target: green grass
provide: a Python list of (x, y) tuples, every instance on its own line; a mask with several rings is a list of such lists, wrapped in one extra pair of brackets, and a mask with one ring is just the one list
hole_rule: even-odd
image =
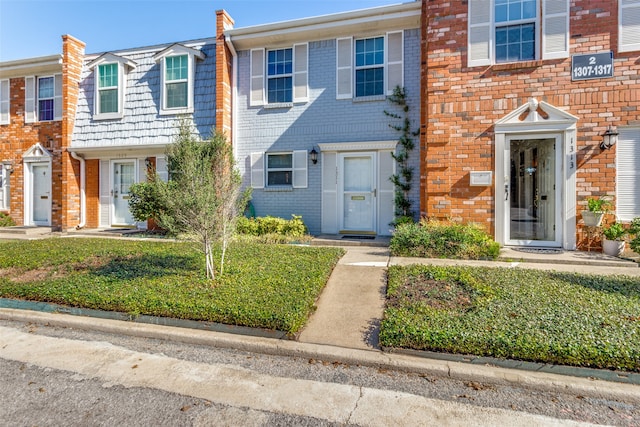
[(204, 257), (193, 244), (173, 242), (159, 242), (128, 240), (59, 238), (33, 241), (0, 241), (0, 297), (58, 303), (70, 306), (123, 312), (135, 315), (142, 314), (215, 322), (278, 330), (293, 334), (301, 329), (314, 309), (314, 304), (336, 263), (343, 253), (342, 249), (237, 243), (230, 246), (225, 263), (225, 274), (214, 281), (208, 281), (205, 276)]
[(519, 269), (420, 266), (399, 267), (394, 266), (389, 269), (388, 303), (381, 329), (380, 339), (383, 346), (465, 354), (598, 368), (640, 371), (640, 278), (620, 276), (591, 276), (576, 274)]

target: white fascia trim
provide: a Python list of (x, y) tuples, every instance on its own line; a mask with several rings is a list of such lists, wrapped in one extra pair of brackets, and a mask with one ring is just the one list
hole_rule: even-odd
[(178, 43), (175, 43), (155, 55), (154, 56), (154, 60), (158, 61), (166, 57), (173, 56), (182, 55), (186, 54), (194, 57), (198, 59), (202, 60), (207, 56), (200, 50), (189, 47), (183, 45)]
[(133, 158), (151, 156), (157, 156), (164, 155), (167, 144), (149, 144), (145, 145), (127, 145), (97, 146), (85, 147), (73, 146), (66, 149), (84, 157), (84, 160), (110, 158), (116, 158), (119, 156), (125, 155), (129, 158)]
[(390, 141), (378, 141), (356, 142), (328, 143), (318, 143), (321, 152), (332, 152), (355, 151), (387, 150), (392, 150), (396, 148), (398, 141), (394, 140)]
[(350, 12), (271, 24), (230, 30), (225, 32), (225, 35), (231, 37), (237, 50), (244, 50), (256, 47), (262, 47), (267, 43), (272, 45), (279, 44), (291, 44), (300, 40), (305, 40), (309, 41), (336, 38), (344, 35), (365, 34), (371, 32), (382, 32), (413, 28), (419, 28), (421, 15), (420, 1), (395, 6), (372, 8), (354, 12)]
[(129, 59), (116, 55), (110, 53), (106, 53), (87, 64), (87, 69), (92, 69), (97, 66), (103, 64), (115, 63), (119, 63), (123, 65), (128, 67), (130, 70), (135, 68), (137, 65), (137, 63)]
[[(194, 40), (181, 42), (160, 44), (151, 46), (146, 46), (133, 48), (126, 50), (120, 50), (109, 52), (110, 53), (120, 55), (138, 55), (161, 51), (175, 44), (179, 44), (191, 48), (200, 47), (206, 44), (216, 44), (216, 38), (204, 38)], [(100, 52), (84, 55), (85, 62), (89, 62), (103, 55), (106, 52)]]
[(2, 62), (0, 64), (0, 78), (4, 79), (8, 78), (23, 77), (29, 75), (36, 75), (56, 73), (60, 73), (62, 70), (62, 55), (57, 54), (48, 56), (31, 58), (26, 59)]

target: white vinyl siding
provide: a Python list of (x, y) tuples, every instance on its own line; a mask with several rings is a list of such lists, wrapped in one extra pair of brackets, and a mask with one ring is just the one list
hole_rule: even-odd
[(338, 233), (338, 227), (337, 212), (338, 208), (337, 191), (337, 153), (333, 152), (322, 153), (322, 158), (321, 162), (322, 168), (322, 195), (321, 206), (322, 212), (321, 233), (334, 234)]
[(250, 106), (260, 106), (264, 105), (265, 71), (265, 49), (252, 49), (250, 53), (250, 69), (251, 73), (250, 82)]
[(302, 44), (297, 44), (293, 46), (293, 102), (308, 102), (308, 46), (307, 42)]
[(640, 0), (619, 0), (619, 21), (619, 52), (636, 51), (640, 50)]
[[(296, 150), (296, 151), (285, 153), (267, 153), (257, 152), (251, 153), (251, 187), (255, 189), (264, 188), (269, 186), (269, 173), (276, 174), (282, 174), (283, 171), (291, 173), (290, 184), (282, 184), (293, 188), (307, 188), (308, 184), (308, 152), (305, 150)], [(283, 157), (284, 156), (290, 156), (291, 160), (291, 165), (287, 167), (274, 167), (268, 168), (269, 156)], [(274, 184), (279, 187), (281, 184)]]
[(353, 74), (353, 37), (337, 39), (337, 47), (336, 51), (337, 57), (337, 66), (336, 87), (337, 99), (347, 99), (352, 98), (353, 94), (352, 84)]
[(629, 221), (636, 217), (640, 217), (640, 128), (627, 128), (625, 129), (619, 129), (619, 137), (616, 146), (617, 177), (616, 194), (616, 214), (619, 220), (625, 221)]
[(3, 80), (0, 80), (0, 125), (6, 125), (10, 123), (10, 81), (7, 79)]

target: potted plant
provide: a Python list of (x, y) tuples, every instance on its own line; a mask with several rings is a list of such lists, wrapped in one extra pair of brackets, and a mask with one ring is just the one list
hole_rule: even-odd
[(604, 238), (602, 242), (603, 252), (608, 255), (615, 256), (619, 256), (624, 251), (625, 245), (625, 238), (628, 234), (628, 230), (622, 223), (614, 222), (612, 224), (603, 227), (602, 231)]
[(604, 215), (607, 211), (610, 206), (609, 201), (603, 198), (588, 198), (587, 201), (588, 210), (582, 210), (582, 216), (585, 226), (590, 227), (596, 227), (601, 225), (602, 219)]

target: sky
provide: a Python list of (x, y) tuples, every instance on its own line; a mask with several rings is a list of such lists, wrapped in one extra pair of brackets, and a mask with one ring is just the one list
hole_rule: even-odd
[(181, 0), (0, 0), (0, 61), (5, 61), (57, 54), (62, 52), (61, 35), (70, 34), (86, 43), (85, 53), (98, 53), (215, 36), (215, 10), (224, 9), (234, 18), (236, 28), (400, 3), (411, 0)]

